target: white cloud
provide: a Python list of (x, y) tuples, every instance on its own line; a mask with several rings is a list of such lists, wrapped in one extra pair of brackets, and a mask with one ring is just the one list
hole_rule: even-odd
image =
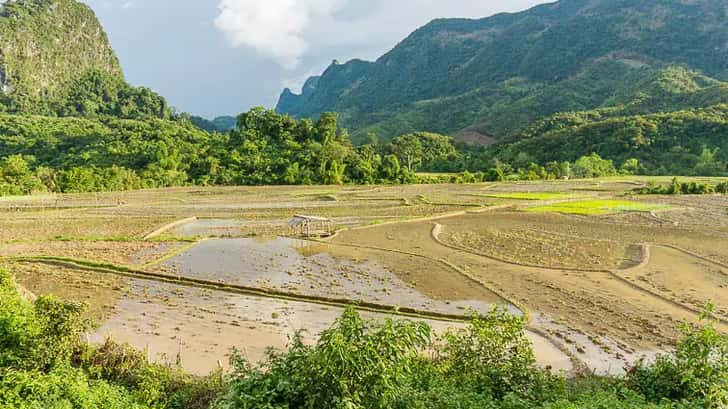
[(219, 14), (215, 21), (215, 26), (224, 33), (234, 47), (247, 47), (255, 49), (262, 54), (273, 58), (280, 64), (289, 69), (296, 68), (301, 57), (309, 47), (304, 34), (317, 19), (330, 19), (335, 12), (345, 5), (348, 0), (221, 0), (219, 4)]

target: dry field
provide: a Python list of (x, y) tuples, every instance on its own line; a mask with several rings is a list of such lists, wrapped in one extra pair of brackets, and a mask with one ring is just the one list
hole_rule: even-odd
[[(99, 323), (92, 339), (99, 340), (108, 335), (148, 350), (155, 359), (173, 360), (178, 354), (187, 368), (202, 373), (225, 361), (232, 347), (244, 348), (253, 359), (260, 359), (266, 346), (282, 347), (294, 329), (307, 329), (310, 341), (339, 315), (342, 307), (309, 302), (311, 297), (327, 297), (464, 316), (469, 310), (484, 311), (496, 303), (529, 318), (529, 330), (542, 364), (565, 370), (582, 363), (599, 372), (616, 372), (639, 356), (670, 348), (678, 337), (681, 322), (694, 322), (705, 305), (713, 302), (718, 328), (728, 331), (728, 196), (624, 196), (627, 192), (646, 183), (646, 179), (614, 178), (601, 180), (416, 186), (183, 188), (122, 193), (0, 198), (0, 267), (14, 272), (22, 285), (36, 294), (52, 294), (89, 303), (89, 316)], [(118, 275), (115, 267), (286, 293), (287, 299), (250, 296)], [(279, 237), (290, 234), (286, 223), (294, 213), (331, 217), (339, 233), (327, 241), (308, 241)], [(147, 234), (173, 222), (193, 217), (198, 219), (163, 231), (147, 241)], [(431, 321), (439, 329), (456, 324)], [(111, 263), (101, 272), (93, 266)], [(383, 315), (367, 311), (371, 318)]]

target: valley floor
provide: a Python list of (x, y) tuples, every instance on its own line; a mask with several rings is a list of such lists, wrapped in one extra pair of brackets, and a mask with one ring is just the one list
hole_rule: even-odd
[[(621, 373), (630, 362), (672, 348), (682, 322), (695, 322), (706, 304), (713, 303), (719, 330), (728, 331), (728, 196), (624, 196), (626, 192), (643, 185), (647, 178), (613, 178), (600, 180), (458, 185), (395, 186), (186, 188), (105, 194), (61, 195), (0, 199), (0, 267), (9, 269), (23, 286), (35, 295), (52, 294), (89, 303), (89, 315), (99, 326), (89, 339), (100, 342), (108, 336), (146, 350), (152, 359), (180, 363), (191, 372), (204, 373), (226, 364), (233, 346), (255, 361), (263, 358), (266, 347), (283, 348), (294, 331), (302, 329), (310, 342), (339, 316), (346, 303), (361, 303), (367, 318), (378, 319), (395, 314), (428, 321), (439, 334), (474, 312), (500, 305), (528, 319), (529, 334), (541, 364), (565, 372), (586, 368), (601, 373)], [(292, 238), (287, 222), (295, 213), (330, 217), (339, 231), (334, 237), (318, 240)]]

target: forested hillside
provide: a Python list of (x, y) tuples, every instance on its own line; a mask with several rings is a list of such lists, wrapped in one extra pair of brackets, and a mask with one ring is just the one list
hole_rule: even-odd
[(563, 0), (518, 13), (498, 15), (480, 20), (448, 19), (436, 20), (416, 31), (376, 62), (352, 61), (345, 64), (333, 64), (323, 74), (308, 81), (300, 96), (284, 90), (277, 110), (299, 116), (314, 116), (326, 111), (341, 112), (343, 125), (351, 129), (356, 140), (361, 140), (371, 131), (386, 139), (411, 131), (428, 131), (458, 134), (460, 139), (477, 143), (490, 143), (517, 136), (533, 122), (557, 113), (628, 105), (631, 115), (704, 107), (728, 101), (728, 38), (727, 11), (723, 0), (667, 1), (633, 0)]
[(144, 188), (188, 185), (334, 184), (355, 183), (405, 183), (419, 180), (414, 173), (423, 162), (445, 161), (456, 154), (450, 139), (440, 135), (422, 135), (415, 140), (403, 139), (406, 143), (392, 146), (366, 145), (354, 148), (346, 131), (339, 128), (336, 114), (325, 114), (316, 122), (307, 119), (299, 120), (258, 107), (240, 116), (235, 130), (224, 133), (210, 133), (198, 128), (183, 116), (174, 121), (159, 119), (136, 120), (112, 118), (95, 119), (71, 117), (59, 118), (41, 116), (0, 114), (0, 195), (59, 192), (114, 191)]
[(125, 82), (119, 62), (108, 41), (106, 33), (89, 7), (75, 0), (11, 0), (0, 5), (0, 112), (62, 116), (78, 116), (93, 117), (107, 115), (126, 118), (170, 117), (170, 112), (165, 100), (148, 89), (132, 87)]
[[(0, 4), (0, 80), (0, 195), (58, 192), (104, 191), (188, 185), (325, 184), (363, 183), (474, 182), (485, 180), (525, 180), (634, 174), (724, 175), (728, 169), (728, 83), (716, 78), (726, 78), (725, 7), (715, 0), (644, 2), (564, 0), (517, 14), (504, 14), (481, 20), (437, 20), (419, 30), (374, 64), (357, 60), (333, 67), (306, 82), (303, 96), (284, 95), (278, 108), (315, 119), (297, 118), (258, 108), (237, 116), (211, 120), (172, 111), (164, 98), (148, 89), (131, 86), (125, 80), (101, 25), (88, 7), (74, 0), (14, 0)], [(417, 175), (420, 171), (452, 173), (443, 176)], [(455, 140), (445, 135), (458, 129)], [(319, 111), (339, 108), (340, 114)], [(457, 139), (476, 143), (459, 145)]]

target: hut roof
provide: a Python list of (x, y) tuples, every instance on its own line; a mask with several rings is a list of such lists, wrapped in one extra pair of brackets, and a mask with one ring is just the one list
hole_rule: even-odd
[(308, 222), (331, 222), (331, 220), (327, 218), (323, 217), (313, 216), (299, 215), (295, 215), (288, 223), (290, 227), (296, 227)]

